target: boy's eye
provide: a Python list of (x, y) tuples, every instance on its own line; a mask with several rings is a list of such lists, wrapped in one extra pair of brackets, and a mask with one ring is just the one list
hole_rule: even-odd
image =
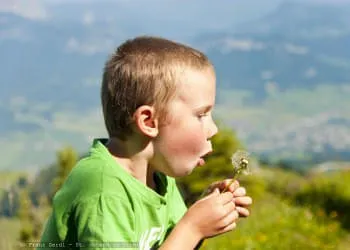
[(198, 114), (197, 117), (198, 119), (202, 119), (204, 117), (208, 116), (208, 113), (200, 113), (202, 114)]

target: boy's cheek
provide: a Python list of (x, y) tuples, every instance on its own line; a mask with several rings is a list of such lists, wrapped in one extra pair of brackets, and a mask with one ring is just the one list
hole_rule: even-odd
[(198, 132), (190, 133), (183, 133), (179, 132), (179, 134), (174, 133), (172, 137), (168, 142), (168, 149), (174, 154), (185, 154), (199, 156), (202, 152), (204, 147), (203, 142), (199, 133)]

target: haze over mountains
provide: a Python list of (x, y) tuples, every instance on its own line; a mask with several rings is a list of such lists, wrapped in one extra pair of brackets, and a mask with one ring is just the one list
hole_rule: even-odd
[[(227, 9), (222, 21), (214, 22), (213, 18), (186, 26), (191, 20), (190, 11), (177, 23), (173, 21), (157, 26), (162, 21), (153, 16), (147, 24), (137, 12), (144, 10), (131, 5), (119, 4), (119, 15), (113, 15), (113, 7), (116, 2), (106, 1), (99, 5), (91, 0), (83, 6), (78, 3), (67, 8), (62, 5), (56, 6), (50, 20), (23, 17), (8, 12), (0, 14), (0, 64), (2, 71), (0, 75), (0, 143), (3, 160), (0, 169), (36, 168), (53, 160), (55, 151), (65, 144), (71, 144), (82, 152), (88, 148), (91, 138), (105, 135), (99, 105), (99, 86), (102, 67), (107, 56), (118, 43), (130, 36), (154, 29), (153, 33), (184, 41), (205, 51), (217, 69), (218, 87), (218, 106), (216, 115), (236, 130), (251, 152), (289, 158), (306, 157), (311, 153), (322, 154), (332, 152), (345, 159), (350, 153), (350, 57), (350, 4), (345, 1), (336, 1), (331, 4), (320, 1), (283, 3), (263, 16), (251, 13), (255, 20), (238, 24), (230, 21)], [(134, 22), (124, 23), (128, 12), (133, 14)], [(211, 9), (203, 9), (202, 16), (207, 12)], [(91, 11), (98, 6), (99, 12)], [(213, 11), (219, 13), (218, 5)]]

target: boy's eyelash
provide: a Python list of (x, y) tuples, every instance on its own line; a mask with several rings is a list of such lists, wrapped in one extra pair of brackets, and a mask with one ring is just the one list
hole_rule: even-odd
[(198, 114), (197, 117), (199, 118), (203, 117), (208, 116), (208, 113), (200, 113), (202, 114)]

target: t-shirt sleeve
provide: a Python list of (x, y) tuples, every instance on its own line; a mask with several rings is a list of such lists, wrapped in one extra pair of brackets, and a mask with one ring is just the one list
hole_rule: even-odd
[(81, 244), (84, 249), (118, 249), (124, 244), (124, 248), (129, 249), (125, 246), (129, 245), (136, 244), (134, 215), (130, 203), (116, 196), (100, 194), (90, 198), (89, 199), (79, 203), (76, 207), (75, 216), (78, 244)]

